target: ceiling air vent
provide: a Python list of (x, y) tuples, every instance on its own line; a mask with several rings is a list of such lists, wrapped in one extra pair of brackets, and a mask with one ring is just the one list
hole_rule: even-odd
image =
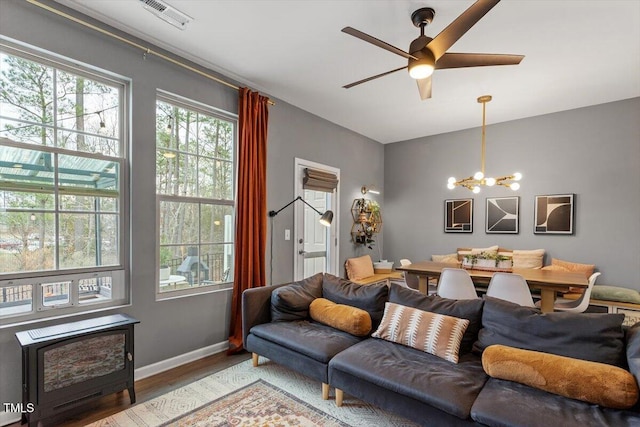
[(143, 7), (161, 19), (182, 30), (186, 29), (186, 24), (192, 21), (194, 19), (166, 3), (158, 0), (139, 0), (143, 3)]

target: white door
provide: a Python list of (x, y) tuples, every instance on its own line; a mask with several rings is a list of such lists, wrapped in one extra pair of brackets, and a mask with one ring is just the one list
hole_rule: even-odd
[[(338, 275), (338, 251), (337, 242), (338, 218), (337, 211), (338, 189), (332, 193), (313, 190), (303, 189), (304, 169), (308, 167), (314, 169), (335, 173), (339, 180), (339, 169), (300, 159), (296, 159), (295, 171), (296, 195), (300, 195), (306, 203), (312, 206), (315, 210), (304, 203), (297, 203), (295, 207), (294, 233), (295, 239), (294, 264), (294, 274), (295, 280), (300, 280), (320, 272), (326, 272), (331, 274)], [(333, 210), (334, 218), (330, 227), (325, 227), (319, 223), (320, 215), (328, 210)]]

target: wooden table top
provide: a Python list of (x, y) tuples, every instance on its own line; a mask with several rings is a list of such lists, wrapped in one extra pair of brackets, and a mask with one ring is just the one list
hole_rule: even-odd
[[(520, 269), (514, 268), (512, 272), (521, 275), (532, 288), (539, 288), (552, 289), (560, 291), (566, 291), (569, 287), (588, 288), (588, 280), (584, 274), (578, 273), (549, 270), (533, 269)], [(396, 270), (403, 271), (419, 275), (424, 275), (438, 278), (443, 268), (460, 268), (459, 264), (433, 262), (431, 261), (421, 261), (405, 266), (397, 267)], [(495, 272), (491, 271), (467, 269), (467, 270), (474, 281), (489, 281)]]

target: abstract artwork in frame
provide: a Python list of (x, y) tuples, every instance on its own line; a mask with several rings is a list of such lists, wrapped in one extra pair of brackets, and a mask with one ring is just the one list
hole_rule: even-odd
[(534, 219), (534, 234), (563, 234), (570, 235), (574, 234), (575, 202), (575, 194), (560, 194), (558, 195), (545, 195), (535, 196)]
[(486, 199), (486, 234), (519, 234), (519, 196), (513, 196), (515, 197), (489, 198)]
[(448, 233), (450, 232), (465, 233), (473, 233), (473, 199), (456, 199), (454, 200), (445, 200), (445, 222), (444, 231)]

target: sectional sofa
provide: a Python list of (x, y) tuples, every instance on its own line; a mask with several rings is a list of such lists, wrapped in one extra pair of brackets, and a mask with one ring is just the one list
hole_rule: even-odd
[[(325, 400), (329, 397), (330, 387), (334, 387), (337, 405), (348, 404), (352, 396), (401, 415), (421, 425), (440, 426), (475, 425), (504, 426), (640, 426), (637, 382), (640, 377), (640, 324), (626, 330), (622, 328), (623, 314), (541, 313), (537, 310), (492, 298), (456, 301), (422, 294), (397, 285), (358, 285), (327, 274), (318, 274), (300, 282), (247, 290), (243, 295), (243, 326), (245, 349), (254, 354), (254, 366), (258, 366), (258, 357), (262, 356), (319, 381)], [(399, 313), (411, 320), (418, 314), (423, 320), (403, 325)], [(420, 336), (428, 336), (430, 348), (423, 342), (416, 346)], [(424, 330), (427, 321), (439, 326)], [(433, 338), (432, 330), (440, 330), (441, 336)], [(362, 311), (368, 315), (369, 323), (363, 320)], [(336, 320), (330, 317), (333, 312), (339, 313)], [(424, 328), (417, 333), (411, 326)]]

